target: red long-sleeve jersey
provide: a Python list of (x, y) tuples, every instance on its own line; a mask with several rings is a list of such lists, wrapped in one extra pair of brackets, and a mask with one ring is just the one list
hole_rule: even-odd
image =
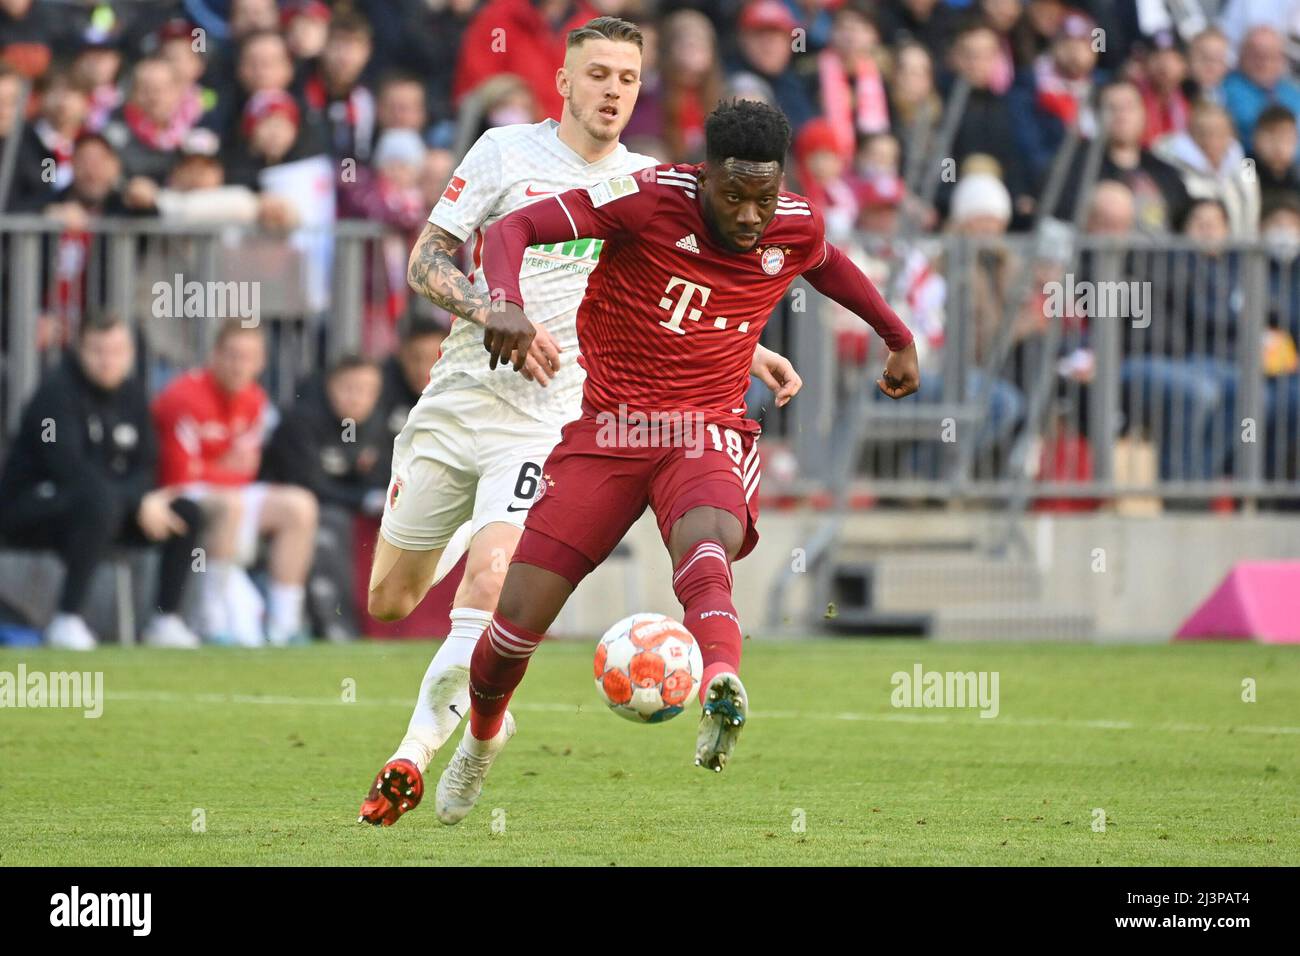
[(625, 409), (701, 411), (711, 419), (740, 424), (752, 358), (763, 327), (795, 277), (802, 274), (817, 289), (866, 319), (894, 351), (911, 343), (910, 332), (867, 279), (839, 250), (825, 241), (822, 215), (802, 196), (782, 191), (774, 216), (755, 249), (738, 254), (716, 243), (704, 218), (696, 186), (698, 166), (657, 166), (586, 189), (569, 190), (519, 210), (487, 229), (482, 263), (492, 295), (523, 306), (517, 275), (527, 246), (595, 237), (606, 240), (576, 317), (581, 363), (587, 374), (583, 407), (590, 413)]
[[(268, 397), (256, 382), (235, 395), (221, 389), (209, 369), (196, 369), (176, 378), (155, 399), (152, 411), (159, 442), (159, 484), (163, 486), (200, 482), (222, 485), (242, 485), (254, 480), (258, 470)], [(252, 468), (232, 468), (226, 457), (234, 449), (252, 449)]]

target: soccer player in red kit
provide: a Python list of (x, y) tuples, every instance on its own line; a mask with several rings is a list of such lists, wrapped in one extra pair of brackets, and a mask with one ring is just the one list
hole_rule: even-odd
[[(459, 822), (476, 803), (488, 768), (515, 729), (507, 704), (537, 646), (576, 585), (608, 555), (647, 507), (652, 508), (674, 565), (673, 585), (703, 656), (702, 715), (695, 763), (720, 772), (730, 756), (747, 716), (748, 700), (737, 674), (743, 635), (732, 600), (731, 562), (745, 556), (757, 542), (758, 424), (742, 416), (751, 359), (767, 318), (797, 276), (868, 321), (891, 350), (877, 387), (894, 399), (915, 392), (920, 380), (911, 334), (864, 275), (824, 239), (823, 217), (806, 199), (780, 189), (791, 129), (779, 109), (745, 100), (718, 106), (706, 122), (706, 162), (700, 165), (657, 166), (586, 189), (570, 190), (517, 211), (487, 230), (483, 260), (488, 286), (499, 303), (486, 323), (484, 342), (493, 368), (502, 360), (522, 369), (534, 329), (523, 313), (518, 274), (527, 247), (593, 236), (605, 241), (577, 315), (580, 362), (586, 371), (582, 416), (566, 425), (547, 462), (493, 619), (470, 662), (470, 723), (436, 790), (436, 813), (445, 824)], [(626, 442), (631, 423), (662, 422), (664, 432)]]

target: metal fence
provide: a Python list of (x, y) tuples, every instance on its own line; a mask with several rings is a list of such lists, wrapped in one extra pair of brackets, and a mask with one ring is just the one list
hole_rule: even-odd
[[(944, 235), (891, 244), (859, 237), (852, 253), (913, 329), (921, 356), (922, 390), (904, 402), (885, 399), (874, 386), (887, 353), (859, 319), (810, 293), (808, 310), (787, 309), (776, 337), (796, 360), (807, 384), (799, 399), (776, 417), (799, 468), (790, 490), (828, 489), (840, 497), (966, 499), (1079, 508), (1105, 498), (1136, 506), (1144, 499), (1300, 498), (1300, 381), (1294, 351), (1300, 336), (1300, 261), (1295, 251), (1242, 240), (1209, 247), (1179, 238), (1084, 236), (1049, 230), (1040, 234), (983, 238)], [(765, 469), (765, 491), (779, 491), (779, 478)]]
[[(1102, 499), (1299, 498), (1300, 386), (1293, 344), (1300, 339), (1300, 257), (1256, 242), (1226, 242), (1212, 248), (1175, 238), (1105, 237), (1044, 229), (1035, 234), (985, 238), (939, 235), (884, 241), (861, 236), (847, 247), (913, 329), (921, 355), (922, 391), (901, 403), (885, 399), (875, 389), (885, 349), (861, 321), (798, 283), (770, 323), (764, 340), (792, 357), (806, 382), (802, 395), (786, 409), (761, 409), (771, 461), (764, 469), (767, 494), (830, 492), (844, 503), (861, 494), (878, 498), (990, 500), (1022, 508), (1046, 501), (1085, 503)], [(6, 435), (16, 427), (22, 404), (88, 308), (109, 306), (139, 329), (150, 387), (203, 360), (215, 326), (209, 297), (216, 292), (224, 314), (239, 315), (242, 290), (253, 288), (272, 343), (271, 394), (279, 402), (293, 395), (295, 383), (344, 350), (384, 351), (403, 297), (406, 241), (368, 223), (341, 222), (328, 235), (275, 238), (240, 228), (177, 226), (150, 220), (99, 221), (76, 233), (41, 217), (0, 217), (0, 398)]]
[(221, 318), (239, 318), (265, 326), (272, 348), (267, 376), (273, 400), (288, 400), (298, 380), (320, 368), (330, 355), (366, 347), (376, 352), (391, 344), (396, 317), (405, 298), (406, 241), (366, 222), (341, 222), (327, 232), (300, 230), (288, 236), (272, 236), (244, 227), (179, 225), (151, 219), (92, 220), (73, 231), (54, 219), (37, 216), (0, 216), (0, 350), (0, 408), (6, 436), (16, 428), (23, 403), (39, 380), (43, 368), (55, 362), (88, 311), (107, 309), (124, 316), (137, 332), (142, 347), (141, 366), (151, 390), (160, 387), (169, 376), (203, 361)]

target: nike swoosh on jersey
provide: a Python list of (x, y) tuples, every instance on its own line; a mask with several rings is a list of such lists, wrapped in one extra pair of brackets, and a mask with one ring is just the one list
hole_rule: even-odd
[(534, 191), (531, 184), (525, 190), (525, 196), (538, 196), (557, 195), (558, 191)]

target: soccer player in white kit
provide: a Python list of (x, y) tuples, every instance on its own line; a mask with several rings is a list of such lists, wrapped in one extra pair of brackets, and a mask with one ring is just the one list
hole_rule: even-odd
[[(564, 66), (557, 71), (557, 88), (566, 101), (561, 119), (489, 129), (472, 147), (457, 168), (412, 253), (408, 277), (412, 287), (457, 316), (427, 386), (394, 444), (391, 479), (369, 586), (369, 613), (385, 621), (406, 617), (469, 547), (466, 569), (450, 613), (451, 630), (426, 671), (405, 738), (377, 776), (361, 808), (359, 822), (388, 826), (421, 801), (425, 768), (468, 711), (469, 662), (477, 640), (492, 619), (501, 585), (532, 501), (541, 494), (544, 463), (565, 424), (578, 416), (585, 373), (577, 363), (576, 312), (602, 247), (598, 239), (529, 248), (519, 279), (537, 333), (527, 354), (492, 371), (484, 354), (483, 325), (494, 301), (481, 272), (483, 230), (516, 209), (568, 189), (590, 186), (658, 164), (657, 158), (629, 152), (619, 141), (639, 93), (642, 37), (635, 25), (614, 17), (599, 17), (569, 34)], [(802, 385), (788, 360), (759, 346), (751, 370), (776, 392), (778, 405), (786, 404)], [(451, 258), (463, 243), (471, 243), (472, 269), (467, 278)]]

